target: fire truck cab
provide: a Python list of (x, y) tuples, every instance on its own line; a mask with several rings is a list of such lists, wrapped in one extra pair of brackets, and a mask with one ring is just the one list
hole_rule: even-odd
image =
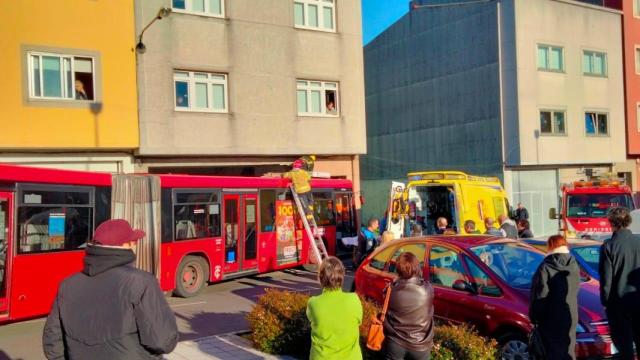
[(559, 214), (555, 207), (549, 210), (549, 218), (559, 220), (560, 231), (568, 238), (591, 238), (598, 239), (608, 236), (612, 231), (611, 227), (607, 218), (608, 211), (612, 208), (622, 206), (631, 210), (635, 209), (631, 189), (618, 180), (602, 180), (593, 181), (579, 181), (563, 185), (561, 189), (561, 206)]

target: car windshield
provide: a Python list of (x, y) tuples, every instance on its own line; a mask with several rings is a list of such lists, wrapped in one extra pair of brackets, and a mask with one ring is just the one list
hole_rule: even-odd
[(602, 218), (606, 217), (610, 208), (615, 207), (625, 207), (629, 209), (634, 209), (633, 201), (630, 195), (618, 193), (619, 194), (576, 194), (567, 196), (567, 217), (579, 217)]
[(537, 268), (544, 259), (544, 255), (539, 253), (523, 244), (513, 243), (499, 243), (472, 247), (470, 250), (498, 276), (508, 284), (513, 287), (526, 289), (530, 288), (533, 276)]
[(596, 245), (586, 246), (574, 247), (572, 250), (574, 256), (578, 257), (583, 260), (584, 264), (589, 267), (592, 272), (598, 272), (599, 259), (600, 253), (600, 246)]

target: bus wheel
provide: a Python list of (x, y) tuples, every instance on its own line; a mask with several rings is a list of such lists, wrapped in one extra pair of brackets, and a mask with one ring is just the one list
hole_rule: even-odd
[(181, 263), (176, 274), (176, 287), (174, 291), (174, 295), (185, 298), (191, 297), (196, 295), (203, 289), (209, 278), (209, 267), (206, 261), (202, 257), (196, 256), (186, 256)]

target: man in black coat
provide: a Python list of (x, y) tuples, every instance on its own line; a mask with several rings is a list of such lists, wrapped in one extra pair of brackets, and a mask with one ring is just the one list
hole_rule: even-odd
[(546, 353), (542, 358), (539, 354), (535, 359), (554, 360), (576, 359), (576, 329), (578, 321), (578, 294), (580, 282), (580, 271), (578, 263), (570, 253), (566, 239), (560, 235), (553, 235), (547, 241), (549, 253), (538, 268), (532, 280), (530, 306), (529, 313), (531, 322), (537, 325)]
[(43, 336), (44, 353), (48, 359), (88, 359), (95, 360), (134, 359), (154, 359), (172, 351), (177, 344), (178, 335), (175, 316), (167, 303), (155, 277), (150, 273), (139, 270), (132, 266), (136, 258), (133, 249), (137, 241), (146, 235), (142, 230), (133, 230), (126, 220), (108, 220), (95, 229), (94, 244), (87, 246), (83, 270), (63, 281), (45, 325)]
[(634, 356), (633, 346), (635, 342), (638, 359), (640, 359), (640, 239), (636, 238), (627, 228), (631, 223), (631, 217), (627, 208), (619, 207), (611, 210), (608, 217), (613, 231), (613, 237), (602, 245), (599, 262), (600, 286), (601, 303), (605, 308), (609, 322), (612, 339), (620, 353), (620, 360), (633, 360)]
[(528, 220), (529, 218), (528, 210), (521, 204), (523, 203), (518, 203), (517, 206), (517, 210), (516, 208), (513, 220), (514, 219), (516, 223), (520, 221), (521, 220)]

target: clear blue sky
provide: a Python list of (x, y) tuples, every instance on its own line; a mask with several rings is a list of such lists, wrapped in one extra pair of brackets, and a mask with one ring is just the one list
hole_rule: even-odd
[(363, 43), (365, 45), (401, 17), (408, 12), (409, 6), (409, 0), (362, 0)]

